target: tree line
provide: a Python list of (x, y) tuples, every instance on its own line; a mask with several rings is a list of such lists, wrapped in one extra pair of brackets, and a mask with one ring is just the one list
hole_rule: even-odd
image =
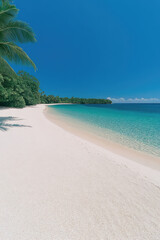
[(33, 67), (36, 71), (36, 65), (23, 49), (17, 45), (19, 43), (36, 42), (35, 34), (32, 29), (27, 23), (17, 20), (17, 16), (19, 11), (13, 3), (9, 0), (0, 0), (0, 106), (4, 106), (15, 107), (21, 108), (27, 105), (33, 105), (41, 103), (63, 103), (86, 104), (107, 104), (112, 102), (110, 100), (102, 99), (95, 99), (79, 98), (71, 97), (73, 98), (62, 97), (50, 95), (47, 96), (45, 93), (40, 91), (39, 85), (39, 81), (33, 76), (23, 71), (16, 73), (7, 61), (11, 62), (29, 65)]
[(0, 74), (0, 104), (1, 106), (5, 106), (21, 108), (26, 106), (27, 105), (33, 105), (41, 103), (41, 99), (40, 97), (41, 95), (39, 91), (39, 81), (34, 77), (28, 73), (21, 71), (19, 71), (16, 77), (13, 77), (5, 75)]
[(5, 75), (0, 74), (0, 104), (1, 106), (5, 106), (21, 108), (25, 107), (27, 105), (33, 105), (43, 103), (41, 104), (60, 103), (85, 104), (109, 104), (112, 102), (111, 101), (107, 99), (85, 98), (70, 97), (72, 98), (65, 97), (61, 97), (52, 95), (47, 96), (44, 92), (40, 90), (40, 84), (38, 80), (33, 76), (23, 71), (19, 71), (16, 76), (17, 77), (13, 77)]
[(72, 98), (65, 97), (61, 97), (52, 95), (48, 95), (48, 96), (42, 92), (41, 95), (41, 103), (47, 103), (45, 104), (56, 103), (64, 103), (81, 104), (110, 104), (112, 103), (111, 100), (107, 99), (88, 98), (84, 98), (70, 97)]

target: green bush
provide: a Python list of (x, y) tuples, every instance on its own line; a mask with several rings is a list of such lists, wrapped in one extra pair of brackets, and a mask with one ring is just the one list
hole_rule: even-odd
[(24, 72), (19, 72), (17, 76), (13, 78), (14, 77), (9, 77), (5, 75), (0, 74), (0, 104), (1, 106), (5, 106), (21, 108), (27, 105), (34, 105), (40, 103), (39, 83), (39, 81), (34, 77)]

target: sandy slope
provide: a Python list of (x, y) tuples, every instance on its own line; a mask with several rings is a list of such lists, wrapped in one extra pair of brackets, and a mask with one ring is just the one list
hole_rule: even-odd
[(65, 131), (46, 119), (43, 113), (44, 106), (40, 105), (35, 107), (29, 107), (21, 110), (17, 109), (6, 109), (0, 110), (0, 220), (0, 239), (5, 240), (106, 240), (160, 240), (160, 173), (114, 154), (104, 149), (77, 137)]

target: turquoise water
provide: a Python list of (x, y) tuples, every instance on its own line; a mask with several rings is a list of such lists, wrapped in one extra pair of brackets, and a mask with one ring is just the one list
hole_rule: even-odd
[(64, 116), (76, 120), (80, 121), (96, 130), (96, 134), (97, 134), (105, 138), (128, 146), (128, 147), (160, 157), (160, 104), (113, 104), (111, 105), (58, 105), (50, 106), (51, 109)]

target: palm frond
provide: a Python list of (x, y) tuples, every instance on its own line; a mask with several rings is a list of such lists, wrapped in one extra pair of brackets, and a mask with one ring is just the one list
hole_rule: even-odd
[(1, 57), (0, 58), (0, 74), (12, 77), (17, 77), (17, 75), (10, 65), (8, 64), (6, 60)]
[(27, 42), (34, 42), (36, 41), (34, 32), (33, 31), (31, 27), (26, 23), (19, 21), (13, 21), (15, 22), (10, 22), (7, 24), (0, 26), (0, 41), (8, 41), (24, 43)]
[(19, 10), (13, 5), (5, 4), (4, 4), (0, 6), (0, 24), (5, 24), (9, 22), (10, 20), (15, 18)]
[(28, 65), (34, 66), (33, 67), (36, 71), (36, 67), (34, 63), (29, 57), (24, 51), (22, 51), (24, 50), (15, 44), (11, 42), (0, 42), (0, 56), (2, 56), (10, 61), (14, 61), (12, 62)]

